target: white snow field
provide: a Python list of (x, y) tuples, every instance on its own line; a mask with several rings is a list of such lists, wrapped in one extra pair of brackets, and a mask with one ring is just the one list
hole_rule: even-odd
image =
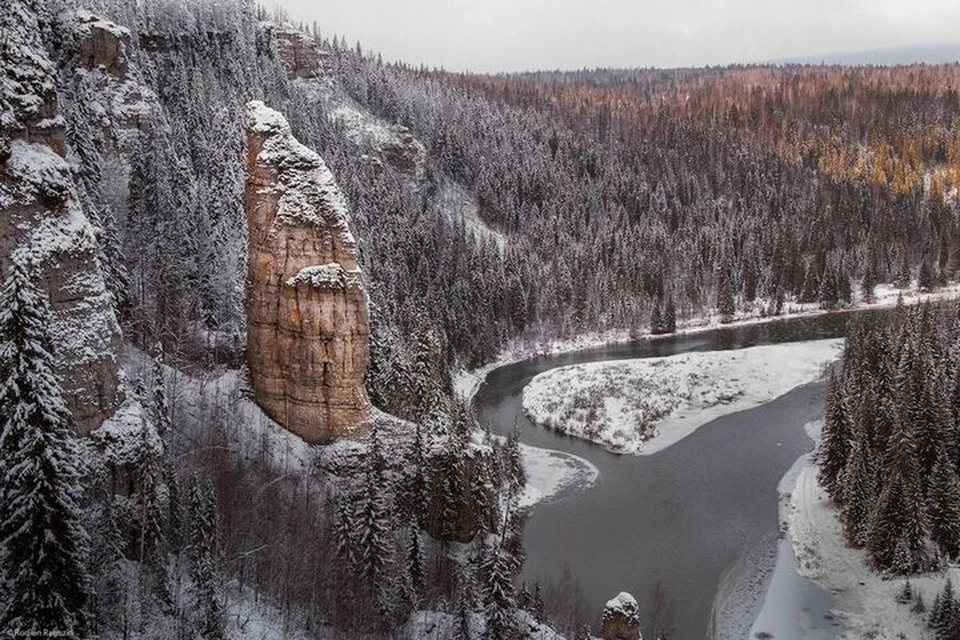
[(532, 421), (548, 428), (595, 442), (614, 452), (647, 455), (660, 451), (694, 432), (697, 428), (723, 415), (741, 411), (770, 401), (794, 388), (818, 379), (826, 366), (841, 356), (843, 339), (831, 339), (733, 350), (681, 354), (667, 357), (599, 362), (557, 368), (535, 376), (523, 391), (523, 408)]

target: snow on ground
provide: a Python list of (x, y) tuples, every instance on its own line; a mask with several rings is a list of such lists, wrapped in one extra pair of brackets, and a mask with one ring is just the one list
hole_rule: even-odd
[[(400, 629), (398, 637), (403, 639), (418, 640), (446, 640), (456, 637), (458, 620), (455, 615), (437, 611), (418, 611), (413, 613), (407, 623)], [(516, 621), (520, 637), (532, 640), (564, 640), (563, 636), (558, 634), (545, 624), (537, 622), (528, 612), (522, 610), (517, 613)], [(470, 617), (470, 638), (476, 638), (485, 637), (485, 624), (481, 615), (473, 613)]]
[[(491, 362), (474, 370), (458, 369), (453, 376), (454, 388), (462, 399), (470, 401), (491, 371), (507, 365), (537, 357), (557, 355), (644, 339), (651, 340), (670, 338), (680, 335), (691, 335), (721, 328), (762, 324), (803, 317), (810, 317), (838, 312), (820, 309), (817, 303), (803, 304), (787, 302), (780, 316), (763, 316), (760, 310), (770, 305), (763, 301), (759, 301), (748, 310), (738, 312), (733, 322), (722, 324), (717, 314), (706, 314), (680, 321), (677, 332), (664, 335), (645, 334), (637, 336), (625, 329), (617, 329), (601, 332), (590, 332), (567, 338), (546, 337), (544, 336), (512, 339)], [(904, 304), (909, 305), (931, 301), (960, 299), (960, 282), (952, 283), (933, 292), (919, 292), (915, 280), (911, 287), (901, 289), (888, 284), (879, 284), (875, 289), (875, 302), (866, 303), (857, 290), (853, 306), (846, 310), (893, 308), (901, 297)]]
[(528, 508), (535, 504), (552, 498), (569, 489), (583, 489), (593, 485), (598, 476), (598, 469), (583, 458), (562, 452), (538, 448), (521, 444), (521, 451), (524, 467), (527, 473), (527, 484), (519, 500), (519, 507)]
[(452, 222), (462, 222), (469, 233), (479, 240), (493, 240), (502, 256), (506, 247), (506, 237), (501, 233), (490, 227), (479, 217), (479, 205), (475, 197), (460, 183), (450, 180), (444, 180), (439, 192), (438, 205), (443, 215)]
[[(919, 640), (932, 637), (923, 617), (910, 613), (910, 605), (899, 604), (894, 600), (906, 581), (902, 578), (887, 579), (869, 569), (865, 551), (850, 548), (846, 545), (837, 509), (833, 506), (817, 481), (817, 470), (811, 453), (800, 458), (780, 483), (782, 527), (788, 528), (788, 540), (792, 547), (794, 558), (780, 556), (776, 572), (783, 570), (782, 564), (788, 562), (801, 575), (811, 579), (834, 597), (832, 613), (847, 629), (842, 637), (852, 640), (894, 640), (900, 638)], [(928, 608), (942, 587), (947, 575), (938, 572), (909, 578), (914, 590), (919, 591)], [(773, 589), (767, 594), (765, 607), (780, 608), (785, 604), (779, 601), (792, 596)], [(818, 444), (820, 423), (807, 425), (807, 431)], [(947, 570), (955, 585), (960, 579), (960, 569), (952, 568)]]
[(756, 347), (725, 351), (687, 353), (666, 357), (588, 363), (553, 369), (534, 377), (523, 392), (523, 407), (530, 419), (543, 426), (598, 443), (615, 452), (641, 454), (651, 454), (670, 446), (716, 418), (768, 402), (794, 388), (819, 378), (825, 366), (840, 356), (843, 339), (835, 339)]

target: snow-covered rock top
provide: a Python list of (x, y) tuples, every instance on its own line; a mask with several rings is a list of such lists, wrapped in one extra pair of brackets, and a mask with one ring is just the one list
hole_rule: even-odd
[(639, 607), (637, 602), (633, 596), (626, 592), (621, 592), (616, 597), (606, 602), (604, 609), (604, 617), (611, 616), (619, 614), (635, 623), (639, 624)]
[(246, 118), (247, 131), (257, 135), (263, 144), (258, 156), (262, 162), (274, 164), (280, 169), (278, 183), (275, 188), (280, 192), (276, 222), (296, 225), (305, 223), (335, 227), (343, 244), (355, 245), (355, 240), (349, 228), (350, 215), (346, 200), (339, 188), (332, 173), (318, 154), (295, 139), (286, 118), (279, 112), (266, 106), (262, 101), (252, 101), (247, 105)]
[(90, 434), (93, 442), (100, 448), (105, 461), (117, 466), (136, 465), (145, 450), (159, 456), (163, 451), (163, 442), (146, 414), (142, 405), (138, 400), (128, 398), (115, 414)]

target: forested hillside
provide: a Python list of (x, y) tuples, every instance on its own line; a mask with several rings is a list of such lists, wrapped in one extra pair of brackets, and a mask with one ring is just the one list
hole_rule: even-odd
[[(62, 205), (85, 253), (76, 261), (95, 273), (102, 306), (94, 315), (113, 331), (103, 378), (115, 386), (92, 417), (104, 424), (75, 451), (53, 372), (63, 345), (48, 334), (49, 312), (28, 259), (0, 255), (5, 283), (0, 320), (0, 404), (10, 416), (34, 415), (48, 428), (65, 499), (50, 500), (67, 559), (70, 631), (114, 637), (224, 636), (279, 629), (293, 637), (358, 637), (416, 632), (417, 624), (442, 624), (449, 636), (510, 638), (549, 622), (572, 635), (586, 623), (573, 584), (518, 590), (514, 580), (523, 564), (521, 493), (525, 479), (518, 439), (492, 437), (453, 393), (450, 372), (489, 363), (512, 340), (566, 337), (612, 329), (664, 333), (697, 316), (777, 315), (790, 303), (817, 303), (827, 310), (871, 297), (878, 282), (930, 290), (956, 278), (960, 265), (960, 140), (957, 66), (878, 69), (756, 68), (473, 76), (392, 64), (315, 26), (294, 25), (250, 0), (13, 0), (4, 20), (3, 60), (34, 63), (37, 83), (56, 98), (39, 122), (49, 141), (6, 111), (0, 112), (0, 158), (39, 184), (57, 187), (29, 204), (41, 212)], [(249, 398), (244, 361), (247, 242), (244, 210), (245, 108), (257, 99), (286, 115), (296, 139), (322, 156), (346, 197), (370, 301), (371, 351), (365, 380), (374, 411), (372, 438), (313, 449), (274, 428)], [(852, 541), (867, 546), (880, 569), (907, 573), (956, 556), (960, 542), (960, 490), (955, 470), (958, 381), (955, 325), (927, 309), (855, 335), (828, 409), (823, 480), (845, 511)], [(31, 447), (30, 430), (0, 442), (7, 506), (50, 468), (14, 464)], [(34, 536), (19, 528), (5, 576), (29, 564)], [(39, 155), (58, 170), (57, 183), (25, 161)], [(868, 378), (866, 401), (851, 391)], [(8, 64), (4, 80), (24, 73)], [(3, 191), (3, 209), (19, 204)]]
[[(789, 300), (843, 305), (861, 283), (907, 282), (924, 268), (924, 287), (953, 278), (960, 263), (960, 239), (954, 193), (958, 169), (956, 69), (952, 66), (878, 69), (760, 68), (690, 71), (606, 71), (497, 77), (460, 76), (387, 64), (340, 39), (326, 40), (314, 24), (327, 91), (320, 99), (316, 87), (284, 72), (254, 5), (124, 4), (101, 2), (96, 8), (138, 32), (145, 82), (155, 90), (166, 115), (140, 142), (129, 196), (111, 193), (128, 271), (134, 284), (128, 331), (144, 346), (161, 339), (170, 353), (189, 331), (175, 323), (236, 335), (243, 332), (239, 199), (241, 138), (236, 117), (247, 98), (261, 98), (288, 114), (297, 136), (328, 160), (355, 211), (364, 269), (372, 283), (375, 344), (369, 383), (376, 404), (410, 418), (417, 412), (399, 399), (429, 378), (446, 388), (445, 371), (453, 364), (475, 366), (491, 358), (511, 336), (558, 336), (614, 328), (646, 330), (653, 308), (673, 302), (680, 318), (702, 313), (775, 313)], [(427, 151), (422, 165), (412, 176), (389, 169), (354, 144), (357, 125), (343, 115), (344, 109), (370, 109), (386, 122), (406, 125)], [(451, 194), (476, 206), (479, 219), (468, 225), (450, 216)], [(72, 121), (85, 122), (83, 82), (74, 83)], [(95, 166), (96, 153), (85, 153), (77, 131), (78, 153)], [(141, 283), (164, 282), (159, 295)], [(168, 221), (160, 211), (186, 212)]]

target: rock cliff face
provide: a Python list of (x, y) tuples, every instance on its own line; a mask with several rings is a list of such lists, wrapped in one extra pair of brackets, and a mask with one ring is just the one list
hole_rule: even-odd
[(121, 346), (121, 336), (97, 257), (98, 249), (95, 233), (78, 203), (70, 169), (64, 158), (64, 121), (58, 113), (53, 68), (40, 40), (36, 16), (21, 2), (12, 0), (0, 18), (0, 27), (7, 41), (0, 59), (3, 77), (0, 83), (0, 245), (0, 273), (12, 259), (27, 261), (36, 268), (48, 294), (53, 314), (51, 332), (65, 397), (80, 433), (88, 433), (111, 415), (121, 399), (118, 390), (118, 356)]
[(276, 28), (273, 32), (276, 41), (277, 53), (287, 69), (291, 78), (301, 78), (306, 79), (317, 78), (321, 72), (321, 59), (323, 55), (311, 38), (303, 32), (293, 29)]
[(80, 64), (87, 70), (103, 69), (107, 74), (117, 78), (125, 77), (128, 70), (128, 54), (131, 42), (131, 34), (129, 30), (99, 18), (81, 10), (74, 15), (77, 21), (77, 32), (80, 37), (79, 46)]
[(284, 116), (257, 101), (247, 107), (246, 126), (248, 139), (247, 178), (245, 198), (249, 243), (248, 339), (247, 357), (257, 402), (271, 418), (309, 442), (322, 442), (367, 431), (370, 408), (363, 381), (368, 358), (370, 330), (367, 293), (357, 259), (357, 245), (350, 229), (346, 203), (331, 174), (319, 156), (296, 141)]
[(133, 57), (132, 36), (128, 29), (98, 17), (83, 10), (62, 13), (59, 17), (62, 31), (72, 37), (68, 48), (72, 55), (66, 62), (74, 67), (71, 77), (74, 92), (82, 92), (86, 101), (95, 106), (95, 113), (104, 116), (98, 119), (103, 128), (104, 138), (116, 156), (126, 162), (139, 148), (140, 136), (151, 127), (160, 111), (159, 99), (141, 80), (139, 67)]

